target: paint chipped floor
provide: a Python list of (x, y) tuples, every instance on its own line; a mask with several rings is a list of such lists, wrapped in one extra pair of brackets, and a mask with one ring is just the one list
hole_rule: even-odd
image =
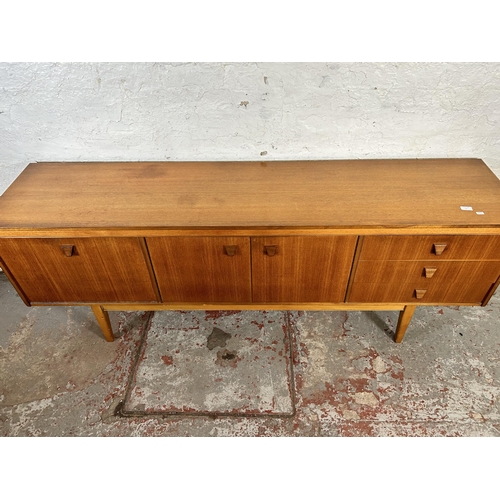
[(25, 307), (5, 277), (0, 273), (0, 436), (500, 436), (500, 295), (498, 291), (486, 308), (418, 308), (402, 344), (395, 344), (390, 337), (397, 320), (397, 312), (170, 311), (109, 313), (117, 339), (113, 344), (105, 342), (89, 307)]

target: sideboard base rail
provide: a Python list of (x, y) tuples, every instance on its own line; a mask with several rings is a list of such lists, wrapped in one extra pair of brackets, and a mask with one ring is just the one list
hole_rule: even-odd
[(382, 310), (386, 311), (393, 310), (399, 310), (400, 312), (394, 338), (395, 343), (401, 343), (417, 306), (413, 304), (323, 304), (322, 303), (288, 304), (277, 303), (271, 304), (229, 304), (195, 303), (143, 304), (131, 303), (129, 304), (100, 304), (92, 305), (91, 307), (102, 330), (105, 339), (109, 342), (113, 342), (114, 338), (109, 318), (108, 311), (141, 310), (147, 311), (170, 310), (314, 310), (318, 311), (325, 310), (338, 310), (349, 311), (356, 310), (365, 311)]

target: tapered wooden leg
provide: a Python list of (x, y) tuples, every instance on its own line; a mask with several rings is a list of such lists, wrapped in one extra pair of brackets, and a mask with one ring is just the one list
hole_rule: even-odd
[(410, 322), (414, 312), (417, 306), (413, 305), (406, 305), (400, 313), (395, 335), (394, 340), (397, 343), (401, 343), (405, 334), (407, 328)]
[(112, 330), (108, 313), (102, 306), (96, 305), (91, 306), (93, 311), (100, 326), (106, 341), (110, 342), (114, 342), (114, 336)]

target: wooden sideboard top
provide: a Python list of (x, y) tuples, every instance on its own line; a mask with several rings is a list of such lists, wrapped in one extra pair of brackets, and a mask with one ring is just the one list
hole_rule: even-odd
[[(500, 228), (500, 180), (480, 159), (405, 159), (401, 160), (364, 160), (223, 162), (35, 163), (28, 166), (0, 198), (0, 236), (37, 234), (37, 229), (87, 229), (196, 228), (313, 228), (422, 227), (490, 228), (497, 232)], [(460, 207), (473, 207), (467, 211)]]

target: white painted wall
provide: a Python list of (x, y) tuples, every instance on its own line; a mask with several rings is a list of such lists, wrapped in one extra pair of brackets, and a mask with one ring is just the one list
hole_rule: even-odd
[(209, 160), (304, 159), (426, 157), (481, 157), (500, 177), (500, 63), (108, 63), (0, 63), (0, 193), (4, 191), (28, 163), (36, 161), (155, 160)]

